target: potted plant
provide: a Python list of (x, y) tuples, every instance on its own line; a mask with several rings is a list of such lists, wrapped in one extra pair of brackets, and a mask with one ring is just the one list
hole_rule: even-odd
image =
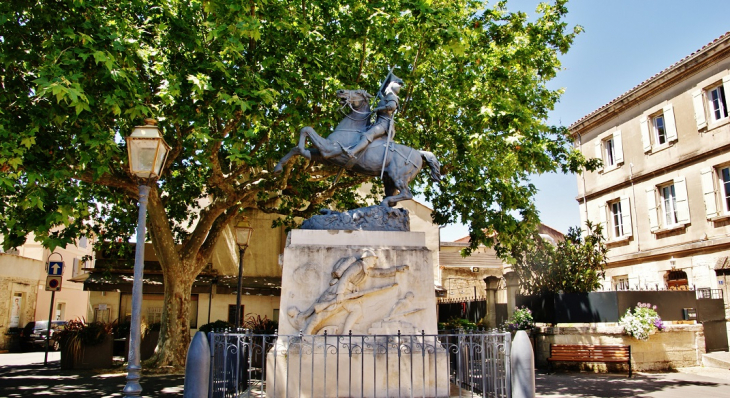
[[(273, 320), (269, 319), (265, 316), (263, 318), (259, 315), (252, 314), (248, 313), (243, 324), (244, 328), (249, 330), (256, 335), (270, 335), (275, 333), (279, 324)], [(268, 349), (267, 345), (271, 344), (273, 340), (264, 336), (254, 336), (251, 342), (251, 350), (252, 354), (251, 361), (251, 366), (254, 368), (262, 368), (267, 349)]]
[(664, 328), (663, 322), (656, 312), (656, 305), (653, 306), (649, 303), (644, 303), (638, 302), (634, 310), (628, 309), (625, 315), (619, 319), (619, 324), (625, 328), (623, 332), (639, 340), (646, 341), (650, 335), (658, 331), (662, 331)]
[(86, 323), (83, 319), (76, 319), (68, 322), (65, 329), (57, 333), (56, 336), (60, 343), (61, 349), (61, 369), (89, 369), (110, 368), (113, 363), (113, 344), (112, 325), (107, 323), (99, 322)]
[(516, 307), (511, 317), (505, 322), (504, 327), (513, 333), (519, 330), (525, 330), (529, 333), (534, 326), (534, 322), (531, 310), (523, 306), (519, 308)]

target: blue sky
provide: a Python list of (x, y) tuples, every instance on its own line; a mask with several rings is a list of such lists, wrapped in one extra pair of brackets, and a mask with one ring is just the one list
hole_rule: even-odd
[[(586, 30), (577, 37), (570, 51), (561, 58), (563, 69), (550, 84), (550, 88), (565, 88), (566, 92), (548, 120), (551, 124), (567, 126), (622, 94), (730, 30), (730, 0), (696, 0), (692, 1), (664, 0), (616, 0), (608, 1), (586, 0), (573, 0), (568, 3), (568, 22), (571, 26), (580, 25)], [(575, 199), (577, 195), (577, 179), (575, 175), (550, 174), (537, 176), (532, 180), (539, 190), (536, 201), (543, 223), (564, 232), (570, 227), (580, 225), (579, 207)], [(461, 225), (450, 225), (442, 229), (441, 241), (452, 241), (468, 234), (468, 227)], [(510, 0), (507, 7), (511, 10), (523, 10), (531, 17), (536, 14), (534, 10), (539, 1), (531, 0)]]

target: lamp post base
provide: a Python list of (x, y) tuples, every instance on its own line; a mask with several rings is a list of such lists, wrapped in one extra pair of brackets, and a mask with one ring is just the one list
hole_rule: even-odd
[(139, 382), (140, 378), (141, 366), (129, 365), (127, 369), (128, 372), (126, 380), (127, 380), (126, 384), (123, 390), (124, 398), (135, 397), (141, 397), (142, 388)]

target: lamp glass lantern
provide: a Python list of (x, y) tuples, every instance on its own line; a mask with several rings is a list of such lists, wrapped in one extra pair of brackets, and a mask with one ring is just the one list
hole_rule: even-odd
[(170, 148), (160, 133), (157, 123), (154, 119), (145, 119), (146, 126), (136, 126), (130, 136), (126, 136), (130, 168), (131, 173), (142, 179), (147, 179), (158, 178), (160, 175)]
[(245, 248), (248, 247), (253, 231), (253, 229), (247, 221), (241, 221), (234, 227), (237, 245), (241, 248)]

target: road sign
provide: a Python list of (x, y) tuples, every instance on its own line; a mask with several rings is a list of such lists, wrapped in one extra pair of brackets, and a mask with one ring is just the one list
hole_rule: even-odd
[(47, 278), (45, 288), (46, 291), (59, 291), (61, 290), (62, 278), (61, 276), (54, 276), (49, 275)]
[(64, 262), (60, 261), (57, 261), (53, 262), (49, 262), (48, 273), (49, 276), (60, 276), (63, 274)]

